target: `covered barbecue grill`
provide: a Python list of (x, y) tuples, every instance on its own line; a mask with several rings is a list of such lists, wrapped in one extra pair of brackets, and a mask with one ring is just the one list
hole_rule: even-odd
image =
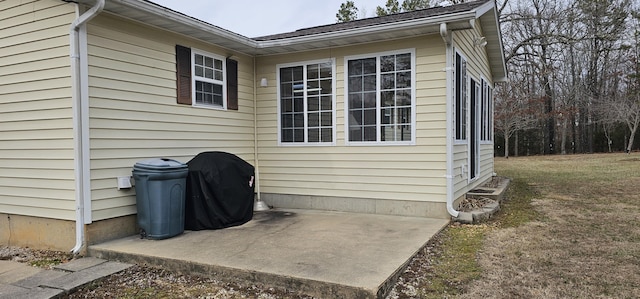
[(224, 152), (202, 152), (188, 162), (188, 171), (185, 204), (185, 230), (194, 230), (218, 229), (241, 225), (252, 219), (253, 215), (254, 193), (254, 167), (250, 164), (235, 155)]

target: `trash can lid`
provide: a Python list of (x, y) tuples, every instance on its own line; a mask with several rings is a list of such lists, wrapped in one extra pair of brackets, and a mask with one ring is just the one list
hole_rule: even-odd
[(188, 167), (188, 165), (173, 159), (163, 158), (156, 158), (154, 159), (150, 159), (137, 162), (134, 166), (134, 170), (136, 168), (140, 169), (161, 170), (182, 169)]

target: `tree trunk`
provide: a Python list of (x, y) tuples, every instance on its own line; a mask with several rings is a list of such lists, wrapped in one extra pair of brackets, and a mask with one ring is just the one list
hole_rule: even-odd
[(588, 153), (593, 153), (594, 151), (594, 128), (592, 120), (591, 110), (588, 106), (587, 110), (588, 110), (587, 130), (588, 142)]
[(626, 134), (625, 132), (624, 143), (624, 147), (625, 151), (627, 150), (628, 146), (628, 139)]
[[(544, 146), (542, 154), (553, 154), (555, 146), (555, 129), (554, 106), (554, 101), (550, 77), (552, 70), (552, 63), (548, 53), (550, 42), (546, 34), (542, 34), (540, 40), (540, 47), (541, 71), (542, 86), (544, 90), (544, 111), (545, 119), (543, 139)], [(548, 29), (544, 25), (542, 16), (544, 8), (539, 7), (540, 3), (534, 1), (533, 4), (536, 10), (536, 18), (538, 29), (542, 32), (549, 33), (544, 29)]]
[(567, 124), (568, 122), (566, 118), (564, 118), (563, 121), (562, 125), (561, 140), (561, 153), (562, 155), (566, 155), (566, 150), (567, 132)]
[(578, 140), (576, 137), (576, 126), (577, 128), (576, 122), (576, 118), (574, 114), (572, 114), (571, 126), (572, 128), (572, 153), (575, 154), (576, 154), (576, 149)]
[(519, 156), (519, 131), (517, 131), (515, 132), (514, 149), (514, 156)]
[(636, 117), (635, 122), (634, 124), (629, 124), (629, 126), (631, 133), (629, 137), (629, 139), (627, 147), (627, 153), (629, 153), (630, 154), (633, 147), (634, 139), (638, 126), (640, 122), (640, 118), (638, 117)]
[(603, 129), (606, 139), (607, 139), (608, 151), (610, 153), (612, 152), (612, 148), (611, 147), (612, 141), (610, 135), (608, 126), (605, 124), (603, 125)]
[[(544, 154), (554, 154), (555, 148), (555, 119), (553, 116), (553, 99), (551, 93), (550, 87), (545, 87), (545, 93), (548, 93), (545, 97), (545, 113), (547, 118), (546, 121), (546, 132), (544, 140), (545, 143)], [(547, 76), (544, 77), (545, 86), (549, 86), (549, 80)]]
[(505, 131), (504, 138), (504, 148), (505, 154), (504, 152), (504, 157), (508, 159), (509, 157), (509, 137), (510, 133), (507, 131)]

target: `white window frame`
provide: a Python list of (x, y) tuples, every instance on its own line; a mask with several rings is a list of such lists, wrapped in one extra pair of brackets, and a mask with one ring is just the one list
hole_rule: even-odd
[[(192, 77), (191, 75), (192, 93), (192, 106), (195, 107), (212, 109), (221, 110), (227, 110), (227, 81), (226, 58), (223, 56), (201, 50), (192, 48), (191, 61), (191, 69)], [(196, 75), (195, 68), (196, 65), (195, 60), (196, 55), (200, 55), (212, 58), (218, 60), (222, 61), (222, 72), (223, 80), (217, 80), (199, 76)], [(222, 105), (198, 103), (196, 99), (196, 81), (200, 81), (214, 84), (218, 84), (222, 85)]]
[[(345, 119), (344, 124), (345, 140), (345, 144), (351, 146), (368, 146), (409, 145), (416, 145), (416, 59), (415, 48), (405, 49), (348, 56), (344, 56), (344, 115)], [(380, 68), (380, 57), (390, 55), (397, 55), (399, 54), (410, 54), (411, 58), (411, 139), (407, 141), (381, 141), (381, 132), (383, 127), (381, 113), (381, 92), (380, 79), (381, 75)], [(349, 132), (350, 131), (349, 124), (349, 82), (348, 84), (349, 74), (348, 66), (350, 60), (366, 59), (369, 58), (376, 58), (376, 141), (350, 141)]]
[[(468, 64), (466, 56), (456, 49), (454, 50), (453, 65), (453, 82), (452, 86), (453, 100), (453, 131), (454, 144), (464, 145), (468, 143), (469, 135), (469, 111), (470, 99), (469, 101), (470, 93), (470, 78), (468, 70)], [(459, 55), (465, 64), (464, 85), (465, 89), (462, 95), (462, 99), (464, 100), (464, 106), (459, 107), (456, 96), (457, 75), (457, 55)], [(458, 139), (457, 135), (459, 127), (457, 120), (458, 109), (462, 109), (463, 114), (464, 128), (463, 132), (464, 134), (464, 138)]]
[(481, 118), (483, 122), (481, 125), (481, 135), (480, 140), (481, 144), (493, 144), (493, 130), (492, 126), (493, 120), (493, 88), (485, 77), (481, 77), (482, 93), (482, 105)]
[[(312, 60), (292, 63), (278, 64), (276, 65), (277, 103), (277, 131), (278, 145), (287, 147), (306, 146), (335, 146), (337, 137), (336, 130), (336, 81), (336, 67), (335, 58), (328, 59)], [(332, 142), (308, 142), (308, 112), (308, 89), (305, 83), (303, 89), (304, 99), (304, 107), (303, 111), (304, 115), (304, 142), (282, 142), (282, 133), (281, 100), (281, 85), (280, 72), (281, 68), (298, 67), (303, 66), (303, 81), (307, 83), (307, 65), (319, 64), (322, 63), (330, 63), (332, 74), (331, 78), (332, 82), (332, 92), (331, 96), (332, 102)]]

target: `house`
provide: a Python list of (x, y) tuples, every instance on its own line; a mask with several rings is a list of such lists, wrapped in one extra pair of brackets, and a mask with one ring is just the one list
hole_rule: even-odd
[(117, 178), (130, 176), (133, 164), (147, 158), (168, 157), (185, 162), (200, 152), (215, 150), (233, 153), (257, 167), (256, 193), (259, 199), (277, 207), (446, 218), (456, 215), (457, 202), (466, 192), (493, 177), (492, 90), (494, 83), (505, 80), (506, 72), (496, 7), (493, 0), (485, 0), (299, 30), (293, 32), (250, 39), (145, 0), (81, 0), (73, 2), (58, 0), (0, 1), (0, 230), (0, 244), (79, 251), (87, 245), (136, 233), (135, 189), (118, 189)]

